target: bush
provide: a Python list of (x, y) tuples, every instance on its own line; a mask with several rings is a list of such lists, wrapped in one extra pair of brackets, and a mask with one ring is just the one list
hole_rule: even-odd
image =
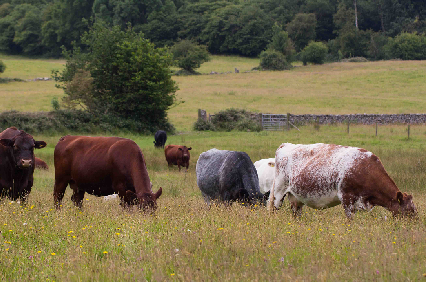
[(4, 62), (0, 60), (0, 73), (3, 73), (5, 71), (6, 67), (7, 66), (3, 63)]
[(270, 50), (263, 51), (260, 55), (260, 68), (264, 70), (287, 70), (292, 68), (292, 64), (288, 63), (285, 57), (281, 52), (274, 50), (268, 49)]
[(194, 130), (199, 131), (215, 131), (215, 126), (210, 122), (202, 119), (198, 119), (194, 124), (193, 126)]
[(255, 120), (251, 119), (251, 113), (245, 110), (241, 109), (236, 109), (232, 108), (220, 112), (215, 114), (212, 118), (212, 122), (215, 127), (216, 131), (231, 131), (233, 130), (244, 131), (248, 130), (253, 131), (261, 131), (261, 125)]
[(398, 58), (404, 60), (422, 60), (426, 59), (426, 35), (419, 35), (415, 33), (401, 33), (393, 39), (390, 39), (386, 47), (389, 57), (394, 58)]
[(171, 49), (173, 56), (176, 61), (176, 66), (185, 70), (189, 72), (194, 72), (195, 69), (200, 67), (202, 63), (206, 62), (210, 60), (210, 56), (205, 46), (199, 45), (188, 40), (182, 40), (174, 45)]
[(310, 42), (303, 50), (301, 53), (301, 58), (302, 60), (304, 65), (307, 65), (307, 63), (319, 64), (323, 64), (325, 60), (328, 50), (327, 46), (324, 43), (320, 42)]
[(353, 57), (351, 58), (343, 59), (340, 61), (345, 62), (368, 62), (369, 60), (363, 57)]
[[(78, 110), (56, 110), (58, 111), (46, 112), (27, 113), (14, 111), (0, 113), (0, 128), (5, 128), (13, 126), (31, 133), (68, 133), (72, 132), (79, 133), (111, 133), (127, 131), (130, 132), (137, 132), (143, 134), (149, 134), (155, 132), (159, 128), (139, 121), (137, 121), (121, 118), (110, 114), (98, 115), (94, 115), (86, 111)], [(158, 125), (172, 135), (176, 129), (169, 122)]]

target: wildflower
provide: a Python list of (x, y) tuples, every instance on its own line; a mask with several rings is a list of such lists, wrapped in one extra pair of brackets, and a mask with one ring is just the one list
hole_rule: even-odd
[(216, 230), (223, 230), (225, 228), (219, 228)]
[(172, 273), (171, 276), (174, 276), (175, 274), (176, 273)]
[(106, 254), (109, 252), (105, 251), (102, 253)]
[(380, 271), (376, 270), (376, 274), (379, 274), (379, 272)]
[(52, 256), (55, 256), (57, 254), (55, 253), (51, 253)]
[(278, 260), (281, 262), (284, 262), (284, 257), (282, 257)]
[(69, 233), (73, 233), (72, 229), (71, 231), (67, 232)]
[(121, 234), (119, 233), (115, 233), (117, 236)]
[(41, 253), (41, 251), (36, 252), (39, 253)]

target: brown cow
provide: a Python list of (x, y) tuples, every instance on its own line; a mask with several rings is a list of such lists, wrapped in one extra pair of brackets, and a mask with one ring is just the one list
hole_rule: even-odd
[(169, 167), (174, 165), (178, 165), (179, 171), (181, 170), (181, 166), (186, 168), (186, 170), (188, 170), (190, 158), (190, 154), (189, 150), (193, 149), (192, 148), (192, 147), (187, 148), (186, 146), (172, 145), (167, 145), (165, 148), (165, 157)]
[(34, 157), (34, 149), (40, 149), (45, 147), (46, 143), (43, 141), (35, 141), (32, 136), (24, 131), (19, 130), (15, 127), (11, 127), (0, 133), (0, 197), (8, 196), (12, 200), (20, 199), (25, 204), (28, 195), (31, 191), (33, 184), (33, 177), (35, 160)]
[(42, 159), (35, 157), (35, 168), (48, 170), (49, 168), (46, 162), (45, 163)]
[(157, 206), (156, 201), (160, 196), (162, 192), (162, 187), (154, 194), (151, 189), (151, 185), (143, 155), (138, 145), (133, 140), (116, 137), (100, 137), (72, 136), (68, 135), (61, 138), (55, 147), (54, 156), (55, 175), (54, 198), (55, 208), (59, 208), (68, 183), (73, 191), (73, 194), (71, 198), (76, 206), (81, 207), (85, 192), (97, 196), (107, 196), (115, 193), (119, 195), (123, 206), (137, 204), (139, 208), (145, 209), (155, 210)]
[(412, 216), (417, 212), (411, 196), (400, 192), (397, 186), (387, 173), (378, 157), (365, 149), (328, 144), (315, 144), (307, 145), (284, 143), (276, 150), (274, 183), (270, 195), (269, 210), (273, 203), (277, 209), (282, 203), (284, 197), (288, 194), (293, 211), (295, 215), (300, 215), (303, 205), (318, 209), (322, 209), (342, 204), (346, 215), (350, 219), (353, 213), (361, 209), (369, 210), (376, 206), (381, 206), (387, 209), (394, 215)]

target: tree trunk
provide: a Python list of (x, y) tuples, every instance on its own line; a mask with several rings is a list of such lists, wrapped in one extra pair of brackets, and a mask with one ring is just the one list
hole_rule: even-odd
[(355, 13), (355, 23), (356, 29), (358, 29), (358, 25), (357, 12), (357, 1), (355, 0), (353, 0)]

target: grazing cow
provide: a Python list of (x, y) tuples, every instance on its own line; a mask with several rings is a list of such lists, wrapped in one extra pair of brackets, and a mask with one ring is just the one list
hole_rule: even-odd
[(54, 197), (55, 208), (59, 208), (68, 183), (73, 191), (73, 194), (71, 198), (76, 206), (81, 207), (85, 192), (97, 196), (107, 196), (115, 193), (118, 194), (121, 200), (121, 204), (125, 206), (135, 204), (142, 209), (146, 209), (155, 210), (157, 206), (156, 201), (160, 196), (162, 192), (161, 186), (155, 195), (151, 189), (151, 185), (146, 166), (143, 154), (137, 144), (133, 141), (129, 139), (114, 137), (97, 137), (75, 136), (68, 135), (61, 138), (55, 148), (54, 155), (55, 176)]
[(192, 148), (192, 147), (187, 148), (186, 146), (172, 145), (167, 145), (165, 148), (165, 157), (169, 167), (174, 165), (178, 165), (179, 171), (181, 170), (181, 166), (186, 168), (186, 170), (188, 170), (190, 158), (190, 154), (189, 150), (193, 149)]
[(40, 149), (45, 147), (46, 143), (43, 141), (35, 141), (31, 135), (14, 127), (11, 127), (0, 133), (0, 197), (8, 196), (12, 200), (20, 199), (25, 204), (28, 195), (31, 191), (33, 184), (33, 177), (35, 160), (34, 153), (34, 149)]
[(249, 156), (244, 152), (220, 150), (214, 148), (202, 153), (199, 157), (196, 166), (197, 184), (201, 191), (205, 201), (209, 204), (213, 200), (223, 201), (227, 204), (240, 200), (251, 204), (266, 199), (259, 189), (259, 182), (256, 170)]
[(269, 158), (267, 159), (262, 159), (254, 163), (255, 168), (256, 168), (259, 180), (259, 184), (260, 192), (263, 194), (267, 193), (271, 188), (273, 184), (274, 179), (275, 167), (275, 158)]
[(46, 162), (45, 163), (42, 159), (35, 157), (35, 168), (48, 170), (49, 168)]
[(165, 131), (159, 130), (155, 133), (154, 139), (155, 137), (155, 141), (153, 141), (154, 145), (156, 148), (160, 148), (160, 147), (164, 148), (165, 145), (167, 140), (167, 135)]
[(272, 202), (277, 209), (281, 204), (286, 194), (288, 194), (292, 209), (295, 215), (300, 215), (303, 205), (318, 209), (332, 207), (342, 203), (346, 215), (350, 220), (353, 213), (361, 209), (370, 210), (377, 205), (388, 209), (394, 216), (399, 214), (406, 215), (416, 215), (416, 209), (411, 196), (400, 192), (393, 180), (388, 175), (378, 157), (365, 149), (328, 144), (319, 144), (305, 145), (284, 143), (277, 149), (275, 161), (276, 165), (274, 185), (271, 191), (268, 208), (272, 209)]

